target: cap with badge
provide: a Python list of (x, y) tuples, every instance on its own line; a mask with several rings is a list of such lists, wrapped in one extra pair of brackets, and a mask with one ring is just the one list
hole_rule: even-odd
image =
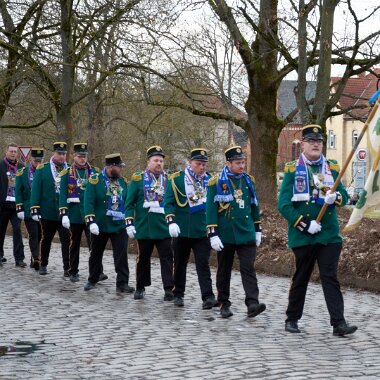
[(208, 160), (208, 153), (206, 149), (202, 148), (195, 148), (191, 150), (190, 160), (204, 161), (207, 162)]
[(53, 145), (53, 150), (57, 152), (66, 153), (67, 153), (67, 143), (65, 142), (55, 142)]
[(105, 165), (108, 166), (112, 165), (117, 166), (124, 167), (125, 165), (126, 164), (122, 161), (120, 153), (113, 153), (115, 154), (110, 154), (105, 156)]
[(320, 126), (316, 124), (309, 124), (311, 125), (306, 125), (306, 126), (302, 128), (302, 139), (305, 140), (311, 140), (309, 139), (316, 140), (323, 140), (322, 130), (321, 126)]
[(151, 147), (147, 149), (147, 157), (148, 159), (153, 156), (162, 156), (164, 158), (165, 156), (161, 147), (156, 145), (155, 146), (151, 146)]
[(247, 158), (243, 151), (241, 147), (242, 146), (234, 146), (229, 148), (225, 151), (225, 156), (227, 161), (239, 160)]
[(44, 157), (44, 149), (42, 148), (32, 148), (31, 151), (31, 157), (36, 161), (42, 161)]
[(88, 143), (75, 143), (73, 149), (75, 154), (84, 156), (88, 155), (87, 144)]

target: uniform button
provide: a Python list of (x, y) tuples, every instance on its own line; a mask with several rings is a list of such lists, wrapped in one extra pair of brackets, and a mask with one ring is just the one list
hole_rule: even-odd
[(310, 216), (310, 214), (307, 214), (307, 216)]
[(234, 217), (231, 218), (234, 219)]
[(310, 202), (306, 202), (306, 205), (310, 204), (308, 203)]
[(248, 218), (247, 214), (246, 217), (247, 218)]
[(248, 189), (247, 185), (245, 188)]
[(327, 213), (330, 215), (331, 215), (331, 212)]

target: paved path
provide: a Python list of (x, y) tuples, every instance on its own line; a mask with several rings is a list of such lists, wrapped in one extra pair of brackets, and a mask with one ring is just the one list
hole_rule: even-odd
[[(92, 291), (84, 293), (83, 286), (86, 279), (88, 253), (84, 249), (80, 265), (82, 281), (75, 284), (63, 280), (58, 244), (53, 246), (49, 275), (42, 277), (29, 268), (16, 268), (11, 254), (11, 240), (7, 237), (5, 255), (9, 260), (0, 270), (0, 346), (18, 346), (17, 350), (0, 356), (0, 379), (244, 379), (380, 379), (380, 295), (361, 291), (345, 290), (346, 315), (350, 323), (361, 326), (356, 334), (345, 338), (333, 337), (320, 285), (312, 284), (309, 289), (304, 317), (301, 322), (302, 334), (289, 334), (284, 331), (284, 312), (287, 300), (288, 279), (259, 275), (261, 301), (267, 303), (267, 311), (255, 319), (247, 319), (239, 272), (232, 273), (232, 297), (234, 316), (227, 320), (221, 319), (217, 309), (202, 311), (194, 265), (189, 264), (188, 287), (184, 308), (177, 308), (172, 303), (164, 302), (159, 272), (159, 262), (154, 258), (152, 264), (153, 284), (142, 301), (134, 301), (132, 295), (118, 296), (115, 292), (115, 277), (111, 252), (105, 254), (104, 267), (109, 279)], [(130, 284), (134, 285), (135, 256), (130, 256), (130, 265), (132, 276)], [(20, 350), (33, 352), (20, 356)]]

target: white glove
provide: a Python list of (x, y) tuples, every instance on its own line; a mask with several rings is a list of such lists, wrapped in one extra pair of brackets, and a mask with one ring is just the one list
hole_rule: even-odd
[(126, 227), (126, 230), (129, 238), (133, 239), (136, 233), (135, 227), (132, 225), (128, 225), (130, 226)]
[(69, 216), (64, 215), (62, 218), (62, 226), (67, 229), (70, 229), (70, 221), (68, 217)]
[(39, 215), (33, 215), (32, 218), (34, 221), (39, 222), (41, 218), (41, 216)]
[(313, 235), (321, 231), (322, 227), (321, 224), (318, 223), (314, 220), (312, 220), (308, 229), (307, 232)]
[(334, 193), (331, 193), (331, 190), (328, 190), (326, 193), (324, 201), (326, 204), (331, 205), (336, 201), (337, 195), (334, 191)]
[(174, 238), (178, 237), (180, 233), (180, 229), (178, 225), (176, 223), (173, 223), (169, 224), (169, 232), (170, 236)]
[(256, 246), (259, 247), (261, 245), (262, 237), (262, 232), (256, 232), (255, 235), (256, 242)]
[(89, 227), (91, 233), (95, 235), (99, 235), (99, 228), (97, 224), (95, 223), (91, 223)]
[(25, 216), (25, 215), (24, 211), (19, 212), (17, 213), (17, 217), (21, 220), (24, 220)]
[(220, 236), (212, 236), (210, 239), (211, 246), (214, 250), (219, 251), (221, 251), (224, 247), (219, 237)]

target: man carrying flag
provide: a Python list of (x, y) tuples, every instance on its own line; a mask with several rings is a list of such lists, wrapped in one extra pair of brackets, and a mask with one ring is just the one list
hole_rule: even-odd
[[(336, 161), (326, 159), (322, 154), (323, 144), (322, 131), (320, 125), (307, 125), (302, 130), (302, 152), (298, 160), (286, 164), (285, 173), (280, 192), (278, 203), (278, 210), (288, 222), (288, 244), (295, 254), (296, 270), (290, 287), (288, 307), (286, 313), (285, 330), (292, 333), (300, 333), (298, 326), (298, 320), (302, 317), (308, 283), (316, 261), (319, 267), (320, 277), (333, 331), (333, 336), (342, 336), (354, 333), (358, 327), (347, 325), (344, 316), (344, 303), (337, 275), (338, 264), (342, 246), (342, 239), (339, 232), (339, 225), (335, 207), (344, 205), (348, 198), (347, 192), (340, 182), (336, 192), (330, 191), (339, 172), (339, 167)], [(324, 204), (328, 205), (328, 210), (319, 224), (316, 220)]]

